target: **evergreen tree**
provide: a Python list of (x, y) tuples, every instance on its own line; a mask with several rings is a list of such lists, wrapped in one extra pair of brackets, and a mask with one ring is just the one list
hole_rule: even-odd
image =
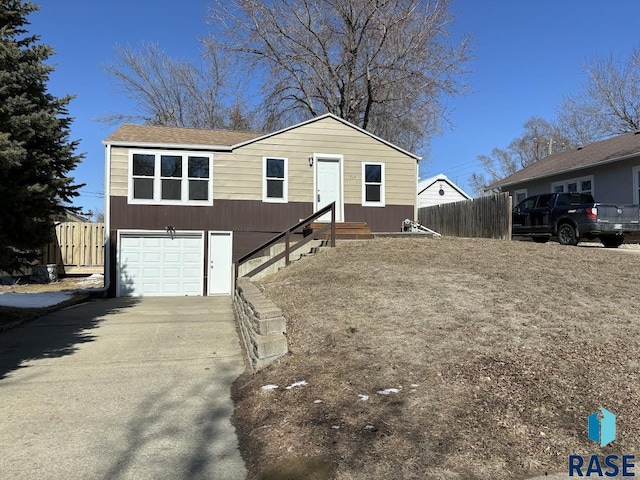
[(61, 214), (82, 185), (74, 185), (68, 174), (83, 157), (75, 153), (78, 142), (69, 140), (70, 119), (67, 106), (72, 97), (57, 98), (47, 92), (47, 83), (53, 67), (45, 63), (53, 53), (53, 48), (39, 43), (39, 35), (29, 35), (24, 26), (30, 24), (25, 17), (38, 9), (37, 5), (20, 0), (0, 0), (0, 269), (9, 272), (20, 270), (39, 256), (39, 249), (52, 239), (54, 216)]

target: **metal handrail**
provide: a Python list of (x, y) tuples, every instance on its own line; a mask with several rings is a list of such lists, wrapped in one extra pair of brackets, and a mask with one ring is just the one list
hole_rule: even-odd
[[(326, 206), (289, 228), (283, 231), (268, 241), (244, 255), (235, 261), (235, 277), (237, 280), (240, 265), (244, 263), (260, 252), (268, 248), (276, 243), (284, 237), (285, 239), (285, 250), (249, 272), (243, 276), (252, 276), (267, 268), (280, 259), (286, 257), (285, 264), (290, 265), (290, 234), (301, 227), (312, 222), (326, 213), (331, 212), (331, 222), (327, 225), (321, 228), (317, 233), (322, 233), (331, 228), (330, 241), (330, 246), (335, 248), (335, 201)], [(311, 241), (314, 237), (310, 236), (296, 243), (296, 249)]]

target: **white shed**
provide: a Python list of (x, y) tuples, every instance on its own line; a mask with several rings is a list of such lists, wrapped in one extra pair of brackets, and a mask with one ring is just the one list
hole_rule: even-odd
[(444, 174), (440, 174), (435, 176), (419, 181), (417, 186), (418, 200), (418, 208), (420, 208), (459, 201), (468, 200), (472, 198), (453, 182)]

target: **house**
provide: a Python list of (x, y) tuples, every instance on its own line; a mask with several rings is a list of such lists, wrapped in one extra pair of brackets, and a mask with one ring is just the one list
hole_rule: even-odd
[(419, 181), (417, 186), (418, 204), (418, 208), (420, 208), (449, 203), (467, 200), (472, 198), (443, 174), (440, 174), (435, 176)]
[(640, 204), (639, 194), (640, 188), (640, 130), (550, 155), (507, 177), (487, 187), (487, 190), (499, 189), (511, 193), (514, 206), (528, 196), (552, 192), (578, 192), (591, 193), (598, 202), (624, 204)]
[(419, 157), (331, 114), (326, 114), (281, 130), (267, 134), (125, 124), (104, 140), (106, 171), (105, 220), (107, 227), (106, 281), (112, 295), (229, 295), (233, 286), (232, 267), (234, 260), (256, 248), (280, 232), (335, 201), (337, 222), (366, 222), (373, 232), (396, 231), (403, 219), (416, 217), (416, 186)]

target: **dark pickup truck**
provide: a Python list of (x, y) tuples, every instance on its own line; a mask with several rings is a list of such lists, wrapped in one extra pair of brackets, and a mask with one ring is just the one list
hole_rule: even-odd
[(538, 195), (526, 198), (512, 210), (512, 236), (527, 236), (540, 243), (546, 242), (552, 237), (556, 237), (561, 245), (577, 245), (580, 240), (585, 239), (591, 240), (598, 238), (606, 248), (615, 248), (623, 243), (625, 235), (640, 235), (640, 209), (638, 205), (617, 205), (596, 203), (591, 194), (581, 193), (556, 193)]

